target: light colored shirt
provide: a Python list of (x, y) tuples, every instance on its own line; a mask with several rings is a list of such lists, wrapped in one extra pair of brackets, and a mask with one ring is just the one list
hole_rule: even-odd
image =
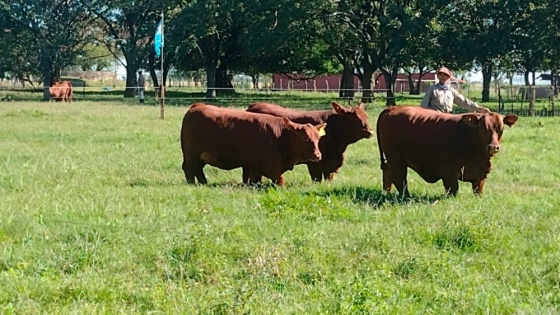
[(424, 97), (420, 105), (423, 108), (430, 109), (442, 112), (451, 113), (453, 109), (453, 104), (470, 111), (476, 111), (479, 106), (476, 102), (471, 101), (462, 95), (456, 90), (446, 85), (438, 83), (429, 87), (428, 88)]

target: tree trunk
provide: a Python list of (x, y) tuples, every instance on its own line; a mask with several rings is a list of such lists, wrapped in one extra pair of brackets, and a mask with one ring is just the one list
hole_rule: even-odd
[(531, 71), (532, 77), (532, 85), (536, 85), (536, 81), (535, 74), (536, 73), (533, 69), (533, 71)]
[(395, 93), (394, 92), (397, 75), (398, 67), (393, 67), (390, 72), (385, 69), (381, 69), (385, 82), (387, 90), (386, 93), (386, 106), (392, 106), (396, 105)]
[(226, 94), (234, 93), (235, 91), (232, 82), (233, 77), (230, 75), (228, 75), (227, 64), (226, 66), (223, 62), (217, 69), (216, 74), (216, 88), (218, 88), (218, 93), (221, 94), (223, 93)]
[(59, 66), (53, 65), (53, 71), (51, 75), (51, 81), (52, 83), (56, 82), (60, 82), (61, 80), (61, 70)]
[(363, 92), (361, 102), (366, 103), (371, 103), (373, 100), (372, 81), (373, 75), (376, 69), (372, 66), (364, 65), (364, 69), (363, 76), (361, 79), (362, 88)]
[(414, 95), (416, 90), (414, 81), (411, 73), (406, 73), (406, 76), (408, 81), (409, 91), (409, 95)]
[(524, 77), (525, 85), (528, 86), (530, 85), (529, 78), (529, 70), (525, 70), (524, 73)]
[(134, 97), (135, 95), (136, 83), (136, 78), (137, 66), (132, 64), (130, 65), (127, 64), (126, 69), (127, 76), (126, 77), (126, 88), (124, 92), (124, 97)]
[(416, 89), (414, 93), (416, 95), (420, 95), (421, 93), (422, 80), (424, 73), (423, 71), (424, 67), (422, 66), (423, 67), (419, 67), (419, 76), (417, 80), (416, 86), (415, 87)]
[(207, 84), (206, 99), (215, 99), (216, 97), (216, 74), (217, 70), (216, 68), (217, 64), (217, 60), (211, 60), (206, 63), (206, 74)]
[(354, 65), (353, 61), (344, 62), (340, 88), (339, 93), (339, 97), (343, 99), (348, 99), (352, 100), (355, 96), (354, 73)]
[(40, 66), (41, 64), (41, 70), (43, 77), (43, 101), (50, 101), (50, 93), (49, 88), (52, 84), (51, 70), (52, 66), (51, 53), (51, 48), (44, 48), (41, 53)]
[(551, 84), (553, 87), (554, 91), (554, 95), (558, 95), (558, 86), (557, 73), (556, 69), (552, 69), (554, 70), (551, 70)]
[(148, 56), (148, 62), (149, 68), (148, 70), (150, 74), (154, 88), (158, 88), (159, 86), (159, 82), (156, 71), (155, 70), (155, 52), (152, 51)]
[(258, 84), (259, 86), (259, 74), (252, 74), (250, 75), (251, 77), (253, 86), (253, 90), (257, 90), (259, 89)]
[(482, 71), (483, 79), (483, 83), (482, 98), (481, 102), (489, 102), (490, 100), (490, 85), (492, 77), (493, 69), (493, 64), (490, 63), (483, 67)]

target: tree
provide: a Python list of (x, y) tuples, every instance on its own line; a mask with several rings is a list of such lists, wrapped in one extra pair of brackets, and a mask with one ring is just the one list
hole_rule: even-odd
[(101, 71), (110, 68), (114, 59), (115, 59), (111, 52), (106, 48), (106, 46), (99, 43), (89, 43), (85, 45), (82, 54), (79, 54), (76, 59), (75, 64), (79, 66), (82, 71)]
[(490, 84), (493, 73), (496, 67), (509, 51), (514, 50), (514, 36), (523, 26), (524, 17), (529, 11), (531, 6), (528, 0), (451, 0), (440, 13), (440, 20), (445, 30), (445, 46), (455, 48), (447, 54), (445, 59), (464, 67), (473, 63), (482, 71), (483, 81), (482, 102), (489, 102)]
[[(87, 14), (84, 1), (76, 0), (57, 0), (48, 2), (37, 0), (0, 0), (0, 12), (10, 26), (10, 40), (12, 44), (7, 49), (12, 51), (15, 57), (21, 55), (29, 56), (38, 55), (37, 63), (35, 65), (25, 64), (24, 68), (37, 68), (41, 74), (44, 86), (43, 93), (44, 100), (50, 99), (49, 87), (52, 83), (60, 78), (60, 70), (64, 67), (73, 63), (77, 56), (82, 52), (85, 45), (91, 39), (91, 35), (88, 31), (88, 26), (92, 21)], [(32, 63), (34, 58), (29, 59)], [(17, 51), (16, 47), (22, 50)]]
[(117, 58), (122, 54), (124, 62), (119, 59), (120, 63), (126, 68), (126, 88), (124, 94), (125, 97), (133, 97), (134, 93), (136, 73), (149, 54), (149, 50), (153, 50), (153, 37), (162, 12), (166, 13), (182, 7), (182, 0), (167, 0), (163, 1), (149, 0), (137, 0), (133, 1), (123, 0), (114, 0), (104, 1), (98, 0), (89, 3), (89, 9), (95, 17), (102, 21), (101, 26), (105, 35), (100, 41), (104, 44), (107, 49)]

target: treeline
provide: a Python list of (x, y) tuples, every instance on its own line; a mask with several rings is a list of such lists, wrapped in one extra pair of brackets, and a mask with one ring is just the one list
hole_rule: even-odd
[[(41, 77), (46, 86), (59, 79), (61, 70), (68, 66), (101, 64), (114, 57), (125, 61), (127, 86), (132, 86), (137, 69), (149, 69), (154, 85), (159, 86), (156, 70), (159, 66), (159, 58), (154, 54), (153, 37), (162, 12), (165, 16), (164, 81), (171, 67), (179, 72), (205, 70), (207, 80), (207, 98), (233, 90), (230, 73), (245, 73), (257, 80), (261, 73), (280, 73), (311, 77), (324, 74), (342, 73), (341, 97), (352, 97), (353, 75), (358, 76), (364, 89), (363, 102), (371, 101), (371, 82), (374, 72), (381, 72), (389, 86), (388, 105), (394, 100), (392, 96), (397, 73), (426, 73), (443, 64), (456, 70), (479, 69), (483, 72), (483, 101), (489, 101), (490, 79), (498, 74), (525, 73), (526, 84), (534, 84), (535, 71), (550, 72), (554, 77), (560, 68), (560, 2), (556, 0), (289, 0), (281, 1), (259, 0), (0, 0), (0, 75), (10, 73), (20, 78)], [(133, 89), (125, 89), (125, 96), (133, 96)], [(411, 80), (414, 90), (419, 84)]]

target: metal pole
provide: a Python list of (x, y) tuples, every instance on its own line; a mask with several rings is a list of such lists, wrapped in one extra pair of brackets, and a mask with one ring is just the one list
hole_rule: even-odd
[(161, 104), (160, 109), (161, 115), (161, 119), (163, 120), (164, 119), (165, 97), (165, 92), (164, 73), (164, 69), (163, 65), (164, 59), (164, 52), (163, 54), (164, 46), (164, 14), (162, 11), (161, 16), (161, 36), (162, 40), (161, 51), (160, 50), (161, 56), (160, 60), (161, 62), (161, 82), (160, 86), (161, 90)]

